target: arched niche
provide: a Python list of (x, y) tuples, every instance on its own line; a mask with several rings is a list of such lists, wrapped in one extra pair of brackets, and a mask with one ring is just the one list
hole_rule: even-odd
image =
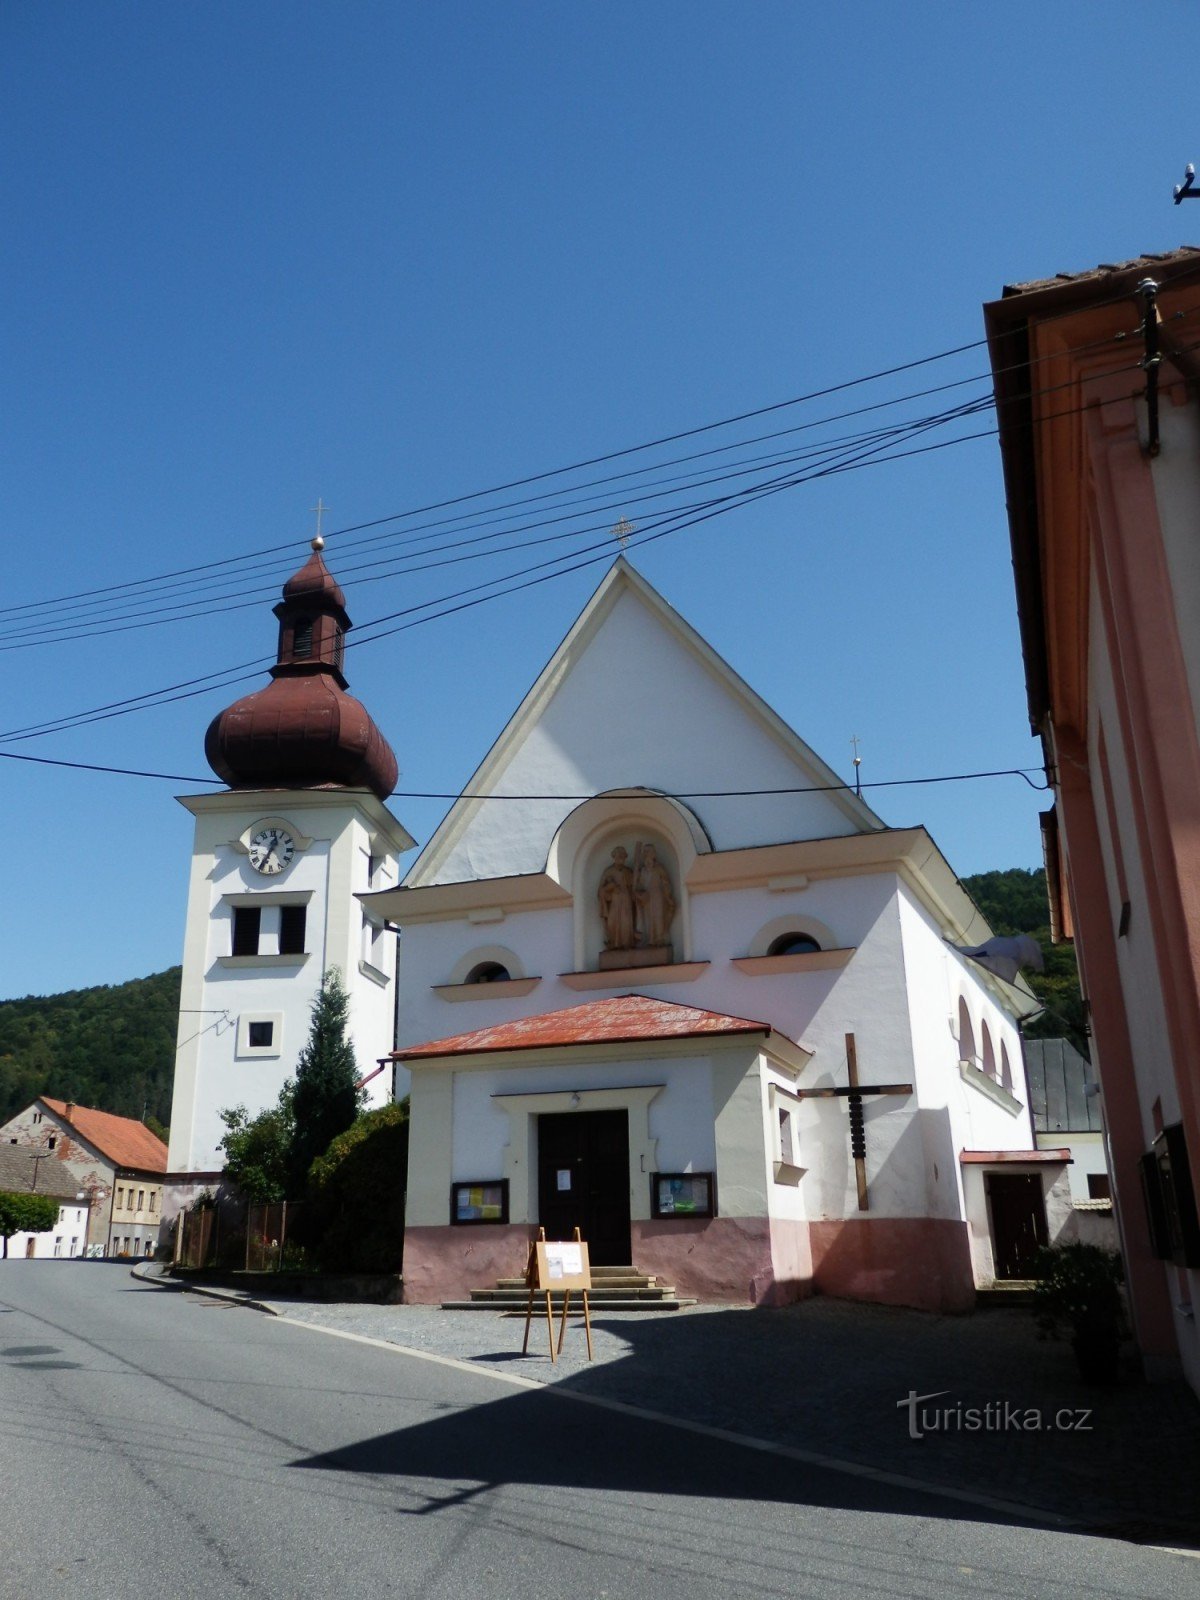
[(607, 793), (584, 802), (566, 818), (553, 838), (547, 860), (547, 873), (573, 896), (575, 971), (594, 971), (599, 967), (606, 936), (598, 901), (602, 878), (614, 862), (614, 850), (626, 851), (625, 865), (632, 875), (638, 865), (647, 866), (648, 849), (653, 852), (669, 883), (675, 910), (667, 930), (672, 962), (679, 963), (693, 959), (687, 879), (697, 855), (711, 851), (711, 842), (695, 815), (679, 801), (643, 789)]
[(965, 997), (960, 997), (958, 1008), (958, 1035), (959, 1061), (978, 1065), (974, 1029)]
[(992, 1035), (986, 1020), (981, 1023), (982, 1041), (981, 1068), (985, 1075), (997, 1081), (999, 1077)]

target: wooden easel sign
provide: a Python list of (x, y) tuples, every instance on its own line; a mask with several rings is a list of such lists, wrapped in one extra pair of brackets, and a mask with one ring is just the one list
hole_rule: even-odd
[[(544, 1295), (551, 1361), (555, 1363), (562, 1350), (572, 1291), (579, 1291), (582, 1297), (584, 1321), (589, 1360), (594, 1359), (590, 1322), (589, 1295), (591, 1284), (588, 1248), (577, 1227), (572, 1241), (546, 1241), (544, 1228), (539, 1228), (537, 1239), (530, 1242), (525, 1278), (529, 1293), (522, 1355), (527, 1353), (535, 1296)], [(554, 1293), (563, 1293), (561, 1321), (556, 1348), (551, 1298)]]

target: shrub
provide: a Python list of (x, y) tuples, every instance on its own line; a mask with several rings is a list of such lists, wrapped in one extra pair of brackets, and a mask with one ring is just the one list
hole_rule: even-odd
[(309, 1211), (304, 1234), (325, 1270), (364, 1271), (399, 1271), (402, 1262), (409, 1123), (406, 1100), (361, 1114), (313, 1163), (309, 1175)]
[(1034, 1314), (1041, 1335), (1053, 1337), (1069, 1336), (1082, 1376), (1093, 1382), (1116, 1382), (1120, 1342), (1127, 1330), (1122, 1292), (1123, 1270), (1120, 1256), (1091, 1244), (1077, 1242), (1040, 1250), (1035, 1260)]

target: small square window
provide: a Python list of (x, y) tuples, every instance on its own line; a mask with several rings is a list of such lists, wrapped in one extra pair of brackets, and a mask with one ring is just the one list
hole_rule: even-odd
[(270, 1049), (274, 1041), (274, 1023), (269, 1021), (253, 1021), (248, 1024), (247, 1037), (248, 1046), (252, 1049)]

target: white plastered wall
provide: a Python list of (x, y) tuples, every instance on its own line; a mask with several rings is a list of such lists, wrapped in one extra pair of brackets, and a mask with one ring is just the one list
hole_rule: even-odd
[[(369, 1074), (392, 1044), (396, 941), (389, 934), (372, 947), (372, 961), (364, 959), (363, 912), (355, 893), (394, 885), (398, 877), (398, 854), (381, 839), (378, 823), (350, 794), (322, 791), (268, 791), (230, 797), (227, 791), (190, 801), (196, 823), (187, 917), (169, 1161), (172, 1171), (206, 1170), (222, 1166), (220, 1109), (242, 1105), (253, 1115), (274, 1103), (285, 1080), (294, 1074), (324, 969), (338, 966), (350, 997), (350, 1029), (361, 1074)], [(309, 840), (283, 872), (266, 878), (251, 867), (244, 846), (245, 833), (266, 816), (286, 822), (296, 839)], [(242, 902), (263, 905), (260, 957), (231, 958), (233, 907)], [(305, 953), (297, 958), (277, 955), (278, 906), (281, 902), (306, 904)], [(273, 1022), (272, 1047), (262, 1053), (247, 1048), (247, 1023), (253, 1019)], [(386, 1071), (367, 1086), (370, 1104), (381, 1104), (391, 1093)], [(368, 861), (378, 862), (375, 878), (367, 882)]]

